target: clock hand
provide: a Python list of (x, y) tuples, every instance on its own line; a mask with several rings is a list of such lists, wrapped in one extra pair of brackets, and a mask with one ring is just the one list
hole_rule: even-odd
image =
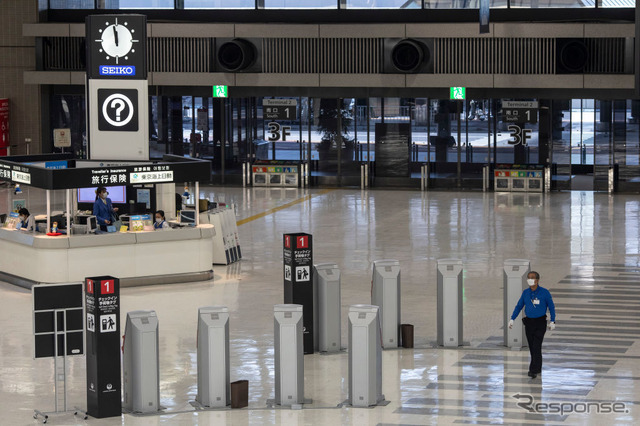
[(116, 47), (117, 46), (119, 45), (118, 40), (118, 32), (115, 25), (113, 27), (114, 35), (114, 39)]

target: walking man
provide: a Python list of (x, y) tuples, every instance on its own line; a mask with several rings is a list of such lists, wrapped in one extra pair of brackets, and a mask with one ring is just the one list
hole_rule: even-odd
[(550, 313), (551, 321), (548, 326), (550, 330), (555, 330), (555, 307), (550, 292), (545, 288), (539, 286), (540, 274), (534, 271), (528, 272), (527, 281), (529, 288), (524, 290), (514, 310), (509, 323), (509, 328), (512, 328), (513, 324), (523, 307), (525, 310), (525, 316), (522, 320), (525, 327), (525, 331), (531, 356), (531, 361), (529, 366), (528, 377), (535, 378), (541, 373), (542, 363), (542, 353), (541, 349), (543, 340), (547, 326), (547, 321), (546, 313), (548, 308)]

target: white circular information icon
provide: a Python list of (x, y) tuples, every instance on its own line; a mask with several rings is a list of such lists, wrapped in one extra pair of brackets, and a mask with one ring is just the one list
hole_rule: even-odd
[[(124, 126), (130, 122), (134, 114), (134, 109), (131, 100), (126, 96), (118, 92), (107, 97), (103, 103), (102, 108), (102, 113), (105, 120), (111, 125), (116, 127), (120, 127)], [(128, 114), (125, 118), (121, 118), (121, 113), (126, 107), (128, 107)], [(115, 119), (109, 114), (109, 110), (113, 110), (115, 114)]]

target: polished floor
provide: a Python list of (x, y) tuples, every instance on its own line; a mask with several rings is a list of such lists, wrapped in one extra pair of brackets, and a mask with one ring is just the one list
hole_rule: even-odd
[[(547, 195), (389, 190), (300, 190), (203, 187), (203, 197), (237, 204), (244, 260), (230, 266), (215, 266), (215, 280), (208, 282), (122, 289), (121, 312), (123, 324), (127, 310), (155, 309), (160, 323), (161, 403), (166, 409), (162, 415), (82, 420), (69, 415), (51, 418), (49, 424), (142, 425), (166, 424), (189, 425), (337, 424), (360, 425), (490, 424), (616, 425), (640, 423), (640, 196), (572, 191)], [(347, 346), (346, 312), (351, 304), (370, 303), (371, 262), (378, 259), (398, 259), (402, 267), (402, 322), (415, 325), (416, 348), (383, 351), (383, 391), (390, 405), (366, 409), (337, 407), (348, 397), (348, 354), (305, 356), (305, 396), (314, 402), (300, 410), (267, 408), (267, 400), (274, 397), (273, 305), (283, 302), (282, 233), (308, 232), (314, 235), (314, 263), (336, 262), (342, 270), (343, 346)], [(33, 359), (31, 293), (0, 282), (0, 425), (35, 424), (32, 409), (53, 409), (53, 366), (51, 360)], [(544, 364), (541, 378), (527, 378), (528, 351), (511, 351), (502, 346), (503, 306), (503, 260), (525, 257), (541, 275), (541, 284), (551, 290), (558, 311), (557, 330), (547, 333), (543, 346)], [(227, 305), (231, 312), (231, 380), (250, 380), (249, 408), (235, 410), (195, 412), (191, 404), (196, 394), (196, 309), (208, 305)], [(464, 339), (469, 344), (457, 349), (436, 348), (436, 259), (453, 257), (464, 260)], [(71, 360), (69, 397), (70, 405), (84, 406), (84, 357)]]

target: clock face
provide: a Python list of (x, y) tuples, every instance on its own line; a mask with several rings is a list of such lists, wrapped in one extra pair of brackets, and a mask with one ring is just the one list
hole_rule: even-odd
[(117, 15), (89, 15), (86, 19), (87, 61), (87, 76), (92, 79), (100, 79), (147, 80), (147, 56), (146, 52), (147, 36), (147, 24), (145, 15), (129, 14), (119, 14)]
[(135, 37), (135, 29), (130, 29), (127, 21), (121, 19), (120, 23), (116, 17), (113, 22), (105, 22), (105, 27), (99, 30), (101, 38), (95, 41), (100, 43), (100, 53), (104, 53), (106, 61), (114, 58), (117, 64), (122, 60), (129, 60), (128, 53), (135, 53), (135, 43), (140, 42)]

